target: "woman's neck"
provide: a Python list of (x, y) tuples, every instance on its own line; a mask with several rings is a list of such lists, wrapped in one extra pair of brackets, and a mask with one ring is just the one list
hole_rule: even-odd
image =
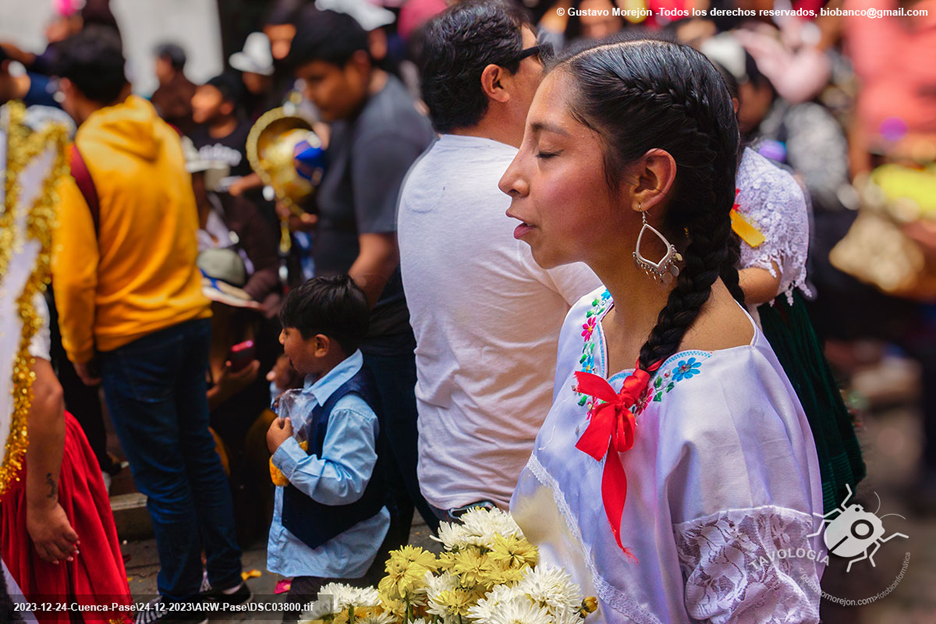
[[(656, 325), (660, 312), (667, 304), (669, 295), (675, 285), (675, 281), (663, 287), (654, 279), (647, 276), (627, 258), (628, 262), (620, 261), (617, 267), (592, 267), (611, 295), (615, 305), (601, 322), (608, 354), (608, 374), (636, 367), (640, 351)], [(754, 336), (753, 326), (745, 311), (738, 304), (722, 281), (716, 278), (708, 299), (701, 308), (695, 320), (685, 332), (673, 353), (689, 349), (716, 351), (751, 344)]]
[(631, 257), (622, 257), (619, 253), (614, 263), (591, 266), (614, 300), (614, 308), (603, 318), (602, 327), (608, 350), (608, 369), (610, 373), (634, 367), (640, 351), (656, 324), (660, 312), (665, 306), (675, 281), (668, 285), (661, 285), (654, 277), (650, 277), (637, 267)]

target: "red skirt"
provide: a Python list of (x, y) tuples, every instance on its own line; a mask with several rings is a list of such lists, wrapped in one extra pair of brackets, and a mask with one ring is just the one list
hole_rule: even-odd
[[(37, 604), (36, 616), (39, 622), (132, 622), (132, 601), (109, 500), (99, 466), (82, 429), (75, 418), (66, 411), (65, 416), (66, 429), (63, 458), (59, 483), (59, 501), (79, 539), (79, 554), (72, 562), (63, 561), (56, 565), (40, 560), (26, 529), (26, 465), (0, 503), (0, 553), (28, 602)], [(43, 603), (51, 604), (51, 610), (43, 609)], [(109, 608), (100, 612), (97, 607), (105, 605)], [(68, 610), (55, 611), (63, 604)], [(114, 603), (124, 608), (112, 609)]]

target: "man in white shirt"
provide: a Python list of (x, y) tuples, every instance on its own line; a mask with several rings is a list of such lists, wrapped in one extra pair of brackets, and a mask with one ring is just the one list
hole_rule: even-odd
[(468, 0), (450, 7), (426, 26), (423, 42), (421, 73), (423, 95), (434, 126), (442, 136), (411, 168), (400, 194), (398, 232), (404, 289), (417, 342), (419, 451), (418, 474), (422, 493), (442, 520), (451, 520), (469, 506), (492, 503), (506, 509), (519, 475), (531, 453), (537, 432), (550, 407), (559, 329), (571, 305), (600, 284), (592, 272), (582, 263), (545, 271), (534, 262), (529, 247), (513, 237), (514, 226), (505, 215), (511, 199), (499, 191), (497, 183), (521, 145), (526, 115), (543, 73), (544, 46), (538, 46), (532, 26), (522, 10), (496, 0)]

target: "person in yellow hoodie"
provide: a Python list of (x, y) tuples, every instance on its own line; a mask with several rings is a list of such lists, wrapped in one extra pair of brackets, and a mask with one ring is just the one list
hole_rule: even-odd
[[(200, 612), (172, 611), (163, 607), (167, 601), (196, 601), (211, 597), (237, 603), (250, 597), (242, 581), (229, 486), (210, 435), (206, 383), (210, 336), (210, 304), (201, 292), (201, 276), (196, 266), (198, 217), (190, 177), (186, 171), (180, 138), (147, 101), (129, 94), (120, 42), (108, 30), (89, 28), (66, 42), (58, 72), (64, 107), (79, 126), (74, 145), (81, 157), (72, 161), (77, 183), (70, 178), (61, 190), (61, 206), (53, 259), (53, 282), (64, 349), (86, 385), (102, 383), (109, 412), (139, 490), (145, 494), (155, 533), (161, 568), (157, 580), (160, 598), (137, 614), (137, 622), (204, 620)], [(212, 589), (203, 589), (202, 550), (207, 558), (207, 577)]]

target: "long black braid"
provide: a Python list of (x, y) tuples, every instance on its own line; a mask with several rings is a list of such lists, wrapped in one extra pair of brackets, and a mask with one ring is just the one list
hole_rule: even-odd
[(650, 40), (605, 44), (581, 51), (559, 62), (556, 68), (567, 73), (577, 87), (571, 114), (603, 136), (606, 173), (610, 187), (617, 187), (624, 166), (654, 148), (666, 150), (674, 159), (678, 168), (675, 183), (662, 223), (662, 232), (672, 241), (689, 241), (682, 254), (685, 264), (639, 356), (639, 367), (645, 370), (675, 353), (711, 294), (711, 287), (720, 276), (734, 297), (743, 303), (736, 265), (739, 253), (738, 241), (732, 237), (730, 213), (734, 200), (739, 134), (729, 94), (719, 73), (703, 55), (686, 46)]

